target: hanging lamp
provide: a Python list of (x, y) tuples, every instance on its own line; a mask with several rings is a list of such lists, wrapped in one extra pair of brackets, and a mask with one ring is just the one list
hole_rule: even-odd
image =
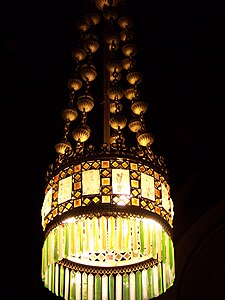
[(160, 295), (173, 285), (175, 274), (173, 235), (173, 219), (174, 213), (168, 180), (168, 172), (163, 157), (152, 152), (154, 137), (146, 127), (145, 118), (149, 107), (147, 98), (141, 95), (142, 73), (137, 69), (136, 56), (138, 52), (132, 29), (133, 21), (125, 11), (123, 1), (115, 0), (96, 0), (90, 2), (82, 18), (77, 24), (79, 35), (78, 47), (71, 52), (74, 64), (73, 77), (67, 80), (68, 94), (68, 102), (61, 115), (65, 123), (62, 139), (55, 145), (56, 155), (55, 162), (50, 165), (46, 175), (45, 195), (41, 212), (44, 238), (42, 253), (42, 267), (41, 276), (45, 286), (53, 293), (65, 299), (126, 300), (151, 299)]

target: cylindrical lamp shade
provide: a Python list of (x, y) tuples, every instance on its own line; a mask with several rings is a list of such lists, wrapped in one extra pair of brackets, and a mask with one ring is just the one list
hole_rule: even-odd
[(169, 186), (164, 176), (156, 172), (152, 166), (145, 162), (135, 161), (125, 157), (115, 158), (109, 157), (82, 160), (79, 164), (72, 162), (66, 167), (57, 172), (49, 181), (42, 210), (42, 223), (45, 234), (45, 239), (42, 252), (42, 278), (45, 285), (49, 290), (65, 299), (136, 299), (151, 299), (165, 292), (173, 283), (175, 276), (174, 251), (172, 235), (173, 204), (171, 199)]

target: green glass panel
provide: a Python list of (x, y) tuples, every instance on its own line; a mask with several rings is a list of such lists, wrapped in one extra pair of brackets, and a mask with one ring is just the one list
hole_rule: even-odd
[(79, 224), (79, 229), (80, 243), (80, 251), (83, 251), (83, 221), (80, 221)]
[(69, 236), (68, 227), (66, 224), (64, 231), (65, 229), (65, 240), (64, 244), (65, 250), (64, 249), (65, 257), (68, 257), (69, 241)]
[(135, 278), (136, 280), (136, 300), (142, 300), (142, 276), (140, 271), (137, 271), (136, 274)]
[(174, 254), (173, 243), (171, 239), (169, 239), (169, 255), (170, 265), (170, 269), (172, 270), (174, 266)]
[(60, 261), (64, 256), (64, 247), (65, 249), (64, 242), (64, 228), (61, 224), (58, 228), (58, 242), (59, 240), (58, 246), (59, 250), (58, 257)]
[(114, 283), (114, 277), (115, 276), (111, 275), (109, 277), (109, 300), (114, 300), (115, 298)]
[(99, 249), (98, 250), (99, 238), (99, 234), (98, 221), (96, 217), (95, 217), (93, 218), (92, 219), (92, 227), (93, 231), (94, 243), (94, 250), (98, 251)]
[(117, 220), (117, 224), (116, 229), (117, 227), (116, 234), (116, 241), (117, 249), (118, 251), (122, 251), (123, 250), (122, 246), (123, 248), (123, 235), (122, 237), (123, 227), (122, 218), (118, 217)]
[(47, 286), (50, 291), (51, 287), (51, 264), (48, 268), (48, 271), (47, 276), (48, 274), (47, 281)]
[(140, 250), (141, 254), (144, 254), (144, 227), (142, 219), (140, 222)]
[(75, 283), (76, 285), (75, 280), (75, 273), (73, 269), (70, 273), (70, 285), (69, 296), (69, 300), (75, 300), (75, 292), (76, 288)]
[(123, 220), (124, 224), (123, 224), (125, 229), (127, 230), (123, 230), (124, 240), (124, 249), (125, 251), (129, 251), (129, 245), (130, 229), (130, 223), (129, 219), (127, 219)]
[(46, 241), (45, 240), (45, 244), (46, 248), (45, 246), (46, 253), (45, 251), (46, 255), (46, 268), (49, 264), (49, 252), (48, 254), (49, 250), (49, 236), (48, 234)]
[(47, 289), (48, 287), (48, 270), (46, 270), (44, 280), (44, 285)]
[(107, 246), (107, 221), (105, 217), (103, 217), (105, 216), (101, 217), (99, 221), (100, 221), (100, 245), (101, 245), (100, 249), (102, 250), (106, 250)]
[(72, 223), (69, 223), (69, 255), (73, 255), (74, 253), (74, 235), (75, 237), (74, 230), (74, 222), (70, 222)]
[(156, 228), (155, 225), (152, 229), (152, 243), (153, 257), (156, 258), (156, 252), (157, 254), (156, 247)]
[(47, 251), (48, 254), (47, 255), (48, 261), (47, 259), (47, 263), (48, 267), (51, 263), (51, 232), (48, 236)]
[(83, 273), (82, 276), (82, 300), (87, 300), (88, 298), (88, 277), (86, 273)]
[(57, 262), (58, 260), (58, 240), (57, 229), (55, 229), (54, 232), (54, 262)]
[(41, 266), (42, 270), (41, 268), (42, 272), (42, 277), (44, 275), (46, 267), (45, 268), (46, 260), (46, 247), (44, 242), (44, 245), (42, 249), (42, 265)]
[(159, 294), (162, 294), (163, 292), (163, 286), (162, 271), (162, 266), (160, 262), (158, 265), (158, 280)]
[(149, 299), (152, 299), (154, 297), (153, 288), (152, 272), (152, 268), (149, 268), (148, 271), (148, 275), (149, 289)]
[(76, 238), (75, 236), (76, 242), (75, 242), (76, 244), (76, 253), (79, 253), (80, 251), (80, 221), (79, 219), (76, 225), (76, 233), (75, 231)]
[(109, 231), (108, 232), (108, 237), (109, 249), (112, 250), (113, 250), (114, 245), (115, 241), (115, 219), (113, 217), (109, 217), (108, 222)]
[(162, 262), (165, 263), (166, 261), (166, 235), (165, 237), (166, 234), (163, 230), (162, 232)]
[(100, 275), (96, 275), (95, 278), (95, 283), (94, 298), (96, 300), (100, 300), (102, 299), (101, 294), (101, 279)]
[(129, 300), (129, 279), (128, 274), (124, 274), (122, 278), (123, 282), (123, 300)]
[(116, 229), (115, 231), (116, 223), (116, 218), (112, 217), (111, 218), (111, 226), (110, 224), (111, 232), (111, 241), (110, 250), (114, 250), (114, 249), (116, 242)]
[(71, 247), (72, 240), (71, 237), (71, 233), (72, 229), (71, 231), (72, 226), (71, 228), (71, 223), (68, 223), (67, 228), (68, 226), (68, 241), (69, 239), (68, 248), (68, 256), (72, 255), (71, 254), (71, 249), (70, 251)]
[(133, 249), (134, 251), (138, 249), (137, 233), (137, 222), (135, 218), (131, 221), (133, 221), (132, 224), (132, 232), (133, 242), (132, 240), (133, 244)]

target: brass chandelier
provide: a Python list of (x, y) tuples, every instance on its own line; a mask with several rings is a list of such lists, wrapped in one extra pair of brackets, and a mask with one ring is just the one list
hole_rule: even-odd
[[(50, 165), (46, 175), (46, 183), (44, 200), (41, 212), (44, 237), (42, 253), (42, 270), (41, 275), (45, 286), (53, 293), (66, 299), (126, 300), (149, 299), (157, 297), (173, 285), (175, 274), (173, 235), (173, 204), (170, 194), (167, 169), (163, 157), (154, 154), (151, 147), (155, 137), (146, 129), (145, 117), (149, 104), (142, 99), (141, 91), (142, 73), (137, 69), (136, 56), (139, 50), (134, 42), (133, 21), (126, 11), (123, 1), (117, 0), (96, 0), (89, 2), (82, 18), (77, 24), (79, 38), (77, 47), (72, 52), (74, 67), (73, 76), (67, 81), (68, 91), (68, 104), (62, 112), (62, 117), (65, 123), (62, 140), (55, 145), (57, 156), (54, 164)], [(95, 120), (91, 127), (88, 120)], [(90, 144), (91, 137), (95, 143)]]

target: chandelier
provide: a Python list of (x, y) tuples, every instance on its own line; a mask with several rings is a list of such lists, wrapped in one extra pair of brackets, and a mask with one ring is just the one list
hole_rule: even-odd
[(162, 156), (154, 154), (152, 148), (154, 137), (146, 127), (146, 116), (148, 104), (142, 97), (141, 90), (142, 74), (137, 67), (137, 59), (138, 49), (136, 45), (132, 19), (127, 13), (123, 1), (115, 0), (95, 0), (88, 3), (81, 20), (76, 23), (78, 35), (77, 47), (72, 50), (73, 74), (66, 83), (68, 88), (68, 100), (62, 113), (64, 128), (61, 140), (55, 145), (56, 159), (49, 167), (46, 174), (46, 182), (44, 199), (41, 211), (44, 239), (42, 251), (42, 266), (41, 275), (44, 286), (53, 293), (66, 299), (94, 299), (98, 300), (141, 299), (151, 299), (160, 295), (173, 285), (175, 274), (174, 251), (172, 230), (174, 214), (166, 165)]

